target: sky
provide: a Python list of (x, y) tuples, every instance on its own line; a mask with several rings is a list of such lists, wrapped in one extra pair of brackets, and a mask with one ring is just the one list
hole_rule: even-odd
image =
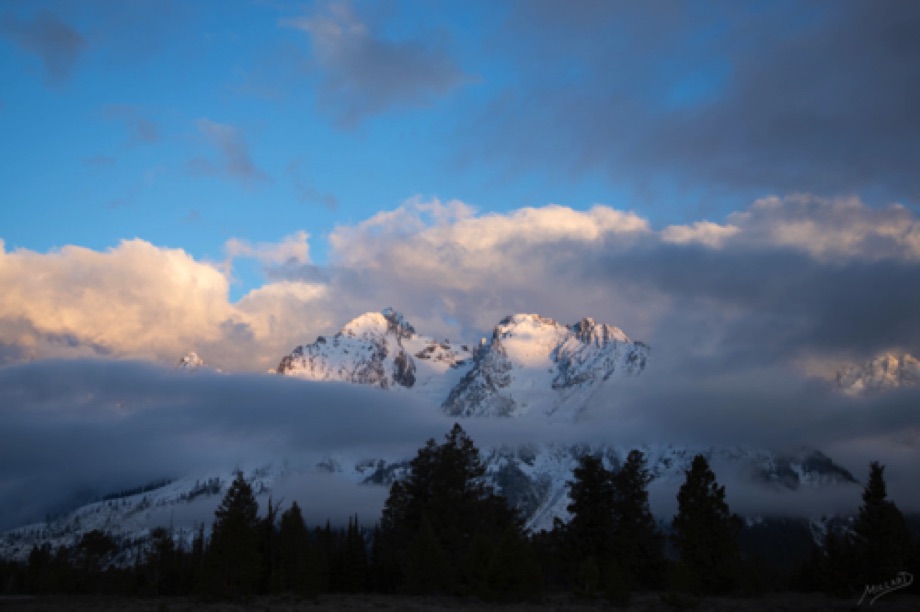
[[(828, 384), (841, 364), (865, 361), (885, 352), (920, 354), (920, 5), (910, 0), (704, 3), (527, 0), (490, 2), (81, 1), (1, 0), (0, 22), (0, 369), (32, 381), (23, 371), (67, 378), (89, 358), (115, 369), (125, 362), (171, 366), (190, 349), (228, 373), (265, 373), (295, 346), (335, 332), (353, 317), (392, 305), (422, 333), (474, 343), (507, 314), (532, 311), (569, 324), (590, 315), (650, 344), (663, 382), (633, 405), (682, 401), (735, 423), (722, 437), (754, 437), (778, 406), (814, 401), (811, 384)], [(835, 444), (871, 421), (879, 439), (913, 439), (904, 452), (916, 459), (920, 415), (904, 412), (910, 393), (865, 408), (822, 397), (822, 420), (803, 437)], [(791, 414), (770, 431), (761, 444), (783, 443), (795, 428)], [(19, 398), (42, 397), (39, 381)]]

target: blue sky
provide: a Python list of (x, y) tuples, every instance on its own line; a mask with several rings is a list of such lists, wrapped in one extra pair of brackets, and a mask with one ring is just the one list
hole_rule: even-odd
[[(140, 237), (158, 244), (181, 247), (198, 257), (221, 259), (224, 241), (231, 236), (270, 242), (301, 228), (314, 236), (314, 257), (323, 258), (323, 236), (338, 223), (355, 222), (419, 194), (464, 200), (484, 210), (504, 210), (556, 201), (581, 208), (614, 198), (618, 190), (595, 176), (546, 178), (544, 170), (505, 174), (475, 161), (464, 163), (459, 131), (516, 79), (510, 67), (488, 57), (508, 7), (438, 3), (279, 5), (259, 2), (125, 3), (115, 12), (111, 3), (13, 3), (4, 5), (4, 39), (0, 47), (3, 82), (2, 125), (3, 236), (8, 246), (44, 250), (72, 243), (103, 250), (122, 239)], [(421, 57), (418, 77), (436, 80), (430, 85), (408, 74), (405, 93), (385, 93), (386, 86), (357, 84), (358, 92), (335, 93), (309, 34), (293, 24), (297, 19), (327, 19), (341, 27), (368, 28), (367, 38), (382, 49)], [(233, 134), (225, 149), (202, 125), (221, 125)], [(55, 27), (72, 34), (72, 41), (55, 46)], [(441, 84), (425, 71), (441, 69), (452, 71)], [(336, 21), (336, 6), (350, 13)], [(235, 167), (228, 156), (241, 155)]]
[[(684, 196), (692, 208), (700, 198), (690, 189), (672, 186), (669, 176), (608, 178), (593, 159), (578, 167), (574, 150), (570, 161), (492, 158), (486, 151), (500, 135), (477, 137), (473, 133), (503, 113), (491, 110), (531, 91), (521, 110), (542, 105), (539, 87), (586, 87), (595, 69), (591, 52), (597, 41), (569, 41), (562, 30), (559, 54), (549, 60), (534, 45), (532, 25), (516, 23), (529, 7), (505, 3), (395, 2), (388, 3), (134, 2), (121, 3), (9, 2), (3, 6), (4, 34), (0, 47), (0, 75), (7, 85), (2, 94), (3, 235), (8, 245), (43, 250), (72, 243), (102, 249), (132, 236), (185, 249), (199, 257), (221, 258), (223, 241), (232, 236), (269, 242), (302, 228), (314, 236), (314, 257), (323, 258), (322, 237), (337, 223), (355, 222), (419, 194), (460, 199), (488, 212), (556, 202), (582, 210), (597, 202), (628, 208), (647, 208), (652, 221), (686, 220), (686, 202), (660, 203), (663, 198)], [(717, 92), (731, 66), (728, 58), (713, 58), (689, 69), (678, 56), (644, 61), (642, 68), (656, 74), (639, 94), (673, 108), (702, 103)], [(331, 39), (332, 53), (357, 57), (326, 58), (316, 35), (296, 26), (299, 20), (330, 22), (354, 42)], [(231, 168), (224, 151), (198, 127), (201, 120), (220, 124), (236, 134), (231, 144), (246, 160)], [(566, 135), (540, 126), (552, 117), (539, 117), (526, 129), (545, 146), (564, 148)], [(390, 85), (375, 81), (374, 71), (403, 75)], [(711, 211), (714, 217), (745, 202), (729, 199)], [(548, 61), (553, 79), (536, 77)], [(610, 36), (620, 34), (614, 20)], [(399, 65), (414, 56), (415, 65)]]
[[(916, 482), (918, 386), (875, 397), (849, 398), (835, 388), (837, 372), (854, 363), (911, 363), (920, 353), (920, 11), (917, 0), (710, 1), (522, 0), (471, 1), (97, 0), (0, 0), (0, 388), (18, 401), (0, 409), (70, 416), (77, 390), (86, 418), (113, 413), (111, 398), (133, 398), (133, 406), (169, 405), (177, 392), (164, 369), (192, 350), (223, 372), (267, 372), (295, 347), (333, 333), (359, 314), (393, 306), (423, 335), (475, 343), (510, 313), (539, 313), (568, 325), (590, 316), (650, 345), (652, 358), (635, 410), (653, 438), (676, 440), (699, 428), (708, 444), (744, 441), (775, 449), (797, 440), (850, 456), (849, 468), (861, 471), (870, 458), (891, 461), (901, 482)], [(288, 402), (275, 377), (204, 377), (188, 400), (191, 409), (237, 410), (242, 432), (253, 418), (287, 434), (315, 417)], [(364, 400), (345, 397), (314, 418), (352, 425), (350, 407)], [(252, 396), (298, 416), (267, 421)], [(0, 466), (18, 479), (25, 455)], [(124, 445), (120, 412), (111, 433)], [(131, 439), (149, 441), (141, 425)], [(614, 410), (609, 430), (622, 421)]]
[[(920, 15), (914, 2), (891, 1), (884, 11), (862, 2), (634, 2), (530, 0), (491, 2), (381, 1), (8, 1), (0, 6), (0, 235), (15, 296), (0, 316), (16, 332), (0, 332), (8, 361), (48, 354), (39, 345), (119, 355), (126, 349), (93, 320), (92, 304), (104, 303), (143, 330), (139, 312), (171, 312), (162, 300), (196, 311), (209, 303), (208, 332), (176, 331), (181, 340), (140, 356), (163, 359), (179, 346), (274, 338), (269, 352), (334, 328), (362, 311), (394, 304), (439, 332), (474, 336), (514, 308), (572, 318), (590, 314), (650, 337), (665, 327), (651, 310), (631, 307), (624, 286), (609, 282), (567, 302), (533, 288), (571, 282), (607, 258), (602, 275), (624, 270), (629, 258), (671, 244), (711, 248), (711, 257), (736, 257), (730, 245), (806, 253), (828, 266), (834, 256), (913, 261), (920, 186), (920, 51), (915, 34)], [(117, 272), (152, 296), (109, 295), (86, 279), (116, 278)], [(51, 281), (88, 299), (65, 317)], [(668, 279), (681, 253), (671, 253), (647, 278)], [(663, 310), (673, 288), (649, 281)], [(285, 335), (278, 332), (281, 314), (303, 319)], [(886, 346), (918, 344), (891, 331)], [(863, 355), (883, 347), (878, 344), (840, 349)], [(153, 304), (155, 286), (174, 293)], [(584, 246), (587, 259), (567, 261)]]

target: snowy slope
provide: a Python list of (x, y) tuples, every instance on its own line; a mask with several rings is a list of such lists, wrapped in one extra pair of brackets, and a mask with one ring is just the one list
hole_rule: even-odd
[(388, 308), (380, 313), (366, 313), (353, 320), (330, 339), (320, 335), (314, 343), (300, 346), (282, 359), (276, 371), (279, 374), (323, 381), (338, 381), (375, 386), (385, 389), (408, 390), (439, 403), (462, 375), (462, 369), (467, 366), (472, 355), (466, 346), (457, 346), (417, 334), (414, 328), (396, 311)]
[(495, 327), (490, 342), (476, 352), (473, 366), (442, 404), (444, 411), (451, 416), (519, 416), (530, 413), (551, 416), (555, 419), (576, 420), (589, 399), (611, 378), (639, 374), (647, 363), (649, 349), (645, 344), (631, 341), (619, 328), (595, 322), (587, 317), (575, 325), (564, 326), (551, 319), (532, 314), (518, 314), (506, 318)]
[(621, 329), (585, 318), (577, 324), (566, 326), (536, 314), (519, 314), (507, 317), (495, 327), (491, 339), (473, 350), (417, 334), (414, 328), (391, 308), (379, 313), (367, 313), (353, 320), (332, 338), (319, 337), (314, 343), (298, 347), (278, 364), (277, 373), (317, 380), (333, 380), (410, 391), (439, 406), (450, 416), (520, 416), (525, 414), (546, 415), (563, 420), (575, 420), (592, 396), (607, 382), (616, 378), (640, 373), (647, 363), (649, 348), (640, 342), (632, 342)]

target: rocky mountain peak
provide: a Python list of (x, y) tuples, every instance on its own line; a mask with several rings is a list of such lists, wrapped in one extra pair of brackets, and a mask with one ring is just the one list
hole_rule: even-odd
[(412, 338), (416, 333), (414, 327), (406, 321), (404, 315), (389, 307), (379, 312), (370, 312), (359, 316), (347, 323), (341, 330), (340, 334), (356, 338), (365, 338), (376, 337), (391, 333), (400, 338)]
[(313, 344), (299, 346), (281, 361), (277, 373), (315, 380), (336, 380), (391, 389), (411, 390), (453, 416), (521, 416), (525, 414), (543, 415), (562, 420), (576, 420), (589, 400), (610, 379), (640, 374), (647, 363), (649, 348), (642, 343), (632, 342), (619, 328), (586, 318), (570, 327), (538, 314), (513, 314), (502, 319), (494, 329), (491, 341), (473, 349), (418, 334), (400, 313), (389, 307), (380, 312), (361, 315), (350, 322), (331, 339), (320, 337)]
[(899, 355), (891, 352), (886, 352), (871, 360), (860, 365), (850, 365), (837, 372), (837, 384), (840, 389), (851, 395), (885, 391), (903, 386), (920, 384), (920, 361), (909, 354), (905, 353)]
[(605, 346), (611, 342), (631, 342), (630, 338), (619, 328), (612, 325), (596, 323), (592, 318), (585, 318), (571, 327), (576, 336), (581, 342), (599, 347)]
[(497, 324), (493, 331), (493, 339), (500, 339), (514, 335), (527, 334), (532, 334), (536, 331), (554, 331), (563, 327), (554, 320), (537, 314), (514, 314), (505, 317)]
[(176, 366), (177, 370), (187, 371), (191, 372), (197, 370), (204, 365), (204, 361), (194, 352), (190, 352), (180, 358)]

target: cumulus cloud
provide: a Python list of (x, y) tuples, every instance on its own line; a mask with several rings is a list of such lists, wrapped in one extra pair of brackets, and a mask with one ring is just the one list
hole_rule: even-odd
[[(331, 234), (329, 264), (310, 263), (307, 235), (298, 232), (274, 245), (235, 240), (228, 244), (228, 256), (255, 258), (274, 273), (272, 281), (230, 304), (226, 269), (135, 239), (102, 253), (71, 246), (47, 253), (0, 249), (0, 359), (8, 364), (56, 356), (107, 355), (108, 361), (43, 361), (0, 368), (0, 410), (4, 410), (0, 449), (14, 449), (0, 464), (0, 480), (7, 487), (0, 499), (16, 499), (34, 483), (72, 495), (116, 482), (130, 486), (182, 465), (225, 465), (273, 453), (317, 452), (338, 447), (394, 447), (406, 453), (449, 427), (435, 406), (415, 406), (402, 395), (252, 375), (176, 377), (154, 366), (111, 359), (140, 356), (170, 365), (190, 348), (223, 369), (266, 370), (295, 345), (334, 332), (356, 314), (393, 304), (423, 333), (463, 340), (479, 339), (505, 314), (535, 311), (569, 324), (586, 315), (615, 324), (652, 346), (652, 363), (643, 375), (599, 396), (582, 425), (545, 430), (533, 423), (468, 421), (469, 430), (483, 446), (536, 439), (604, 441), (632, 445), (648, 442), (785, 448), (814, 445), (861, 477), (870, 459), (889, 463), (892, 493), (903, 506), (920, 508), (908, 481), (916, 474), (919, 428), (916, 387), (859, 399), (836, 392), (832, 381), (812, 378), (820, 366), (851, 355), (862, 360), (892, 346), (920, 355), (920, 296), (916, 289), (920, 268), (913, 240), (917, 220), (902, 207), (871, 208), (855, 200), (827, 200), (798, 195), (759, 201), (719, 223), (708, 221), (657, 230), (638, 215), (601, 206), (582, 212), (554, 205), (483, 216), (464, 203), (414, 200)], [(739, 486), (738, 503), (763, 504), (760, 493)], [(36, 457), (39, 448), (57, 449), (47, 457)], [(46, 468), (50, 476), (26, 476)]]
[(352, 125), (369, 116), (397, 107), (426, 105), (433, 97), (445, 95), (470, 79), (451, 57), (445, 44), (443, 34), (399, 40), (390, 39), (373, 30), (354, 10), (349, 2), (330, 2), (312, 16), (282, 19), (280, 25), (302, 30), (310, 36), (314, 60), (322, 75), (319, 97), (320, 104), (335, 113), (343, 125)]
[(730, 225), (721, 225), (707, 221), (702, 221), (687, 225), (674, 225), (664, 228), (661, 233), (662, 239), (666, 242), (681, 244), (697, 243), (716, 248), (722, 246), (733, 236), (739, 232), (740, 228)]
[(236, 238), (232, 238), (226, 242), (225, 249), (229, 258), (244, 257), (254, 258), (266, 265), (301, 264), (309, 263), (309, 248), (308, 241), (309, 235), (302, 230), (276, 243), (261, 243), (253, 244), (248, 241)]
[(898, 259), (920, 260), (920, 222), (911, 211), (900, 205), (893, 205), (883, 209), (871, 208), (855, 197), (831, 199), (798, 194), (783, 198), (771, 197), (758, 200), (746, 211), (733, 213), (729, 218), (730, 227), (743, 228), (743, 238), (746, 242), (779, 247), (790, 247), (826, 260), (844, 257), (858, 257), (865, 260)]
[[(463, 202), (414, 199), (356, 224), (337, 227), (329, 237), (329, 262), (319, 266), (311, 261), (307, 234), (301, 231), (270, 245), (232, 238), (227, 244), (228, 261), (222, 265), (198, 262), (182, 251), (159, 248), (142, 241), (129, 241), (103, 254), (72, 246), (45, 255), (22, 250), (2, 254), (0, 274), (9, 290), (0, 300), (4, 360), (90, 353), (152, 358), (170, 363), (191, 349), (223, 369), (266, 370), (294, 346), (334, 332), (356, 315), (389, 305), (403, 310), (421, 332), (473, 343), (503, 317), (514, 312), (538, 312), (569, 324), (586, 316), (616, 324), (633, 337), (653, 344), (658, 364), (672, 360), (686, 368), (716, 369), (727, 363), (768, 366), (791, 360), (814, 373), (821, 362), (863, 361), (886, 349), (919, 353), (917, 219), (903, 207), (873, 208), (853, 199), (824, 199), (800, 195), (763, 199), (719, 222), (703, 221), (656, 230), (640, 215), (599, 205), (583, 212), (556, 205), (481, 215)], [(269, 282), (230, 304), (226, 280), (235, 258), (255, 258), (264, 268)]]
[(245, 186), (250, 186), (255, 183), (270, 180), (269, 176), (255, 165), (251, 157), (248, 146), (241, 131), (235, 126), (218, 123), (206, 118), (201, 118), (195, 123), (198, 129), (220, 156), (220, 162), (216, 164), (210, 160), (203, 158), (194, 158), (188, 162), (188, 169), (194, 176), (224, 175), (240, 181)]
[[(198, 350), (214, 365), (231, 369), (266, 369), (275, 365), (280, 355), (291, 348), (291, 336), (298, 337), (310, 323), (304, 316), (303, 309), (323, 310), (325, 289), (300, 282), (281, 283), (251, 292), (239, 305), (229, 303), (229, 281), (217, 265), (196, 261), (183, 250), (162, 248), (138, 239), (123, 242), (103, 253), (71, 245), (45, 254), (19, 249), (9, 252), (0, 249), (0, 280), (7, 289), (0, 298), (1, 355), (12, 361), (60, 356), (103, 355), (147, 358), (171, 364), (189, 350)], [(306, 234), (296, 234), (278, 245), (238, 243), (237, 256), (246, 255), (273, 262), (307, 257)]]
[(81, 54), (86, 46), (86, 41), (80, 33), (55, 14), (47, 10), (40, 10), (30, 19), (21, 20), (11, 13), (4, 14), (0, 21), (0, 34), (25, 51), (39, 57), (44, 67), (46, 79), (49, 83), (59, 84), (68, 79), (71, 75)]

